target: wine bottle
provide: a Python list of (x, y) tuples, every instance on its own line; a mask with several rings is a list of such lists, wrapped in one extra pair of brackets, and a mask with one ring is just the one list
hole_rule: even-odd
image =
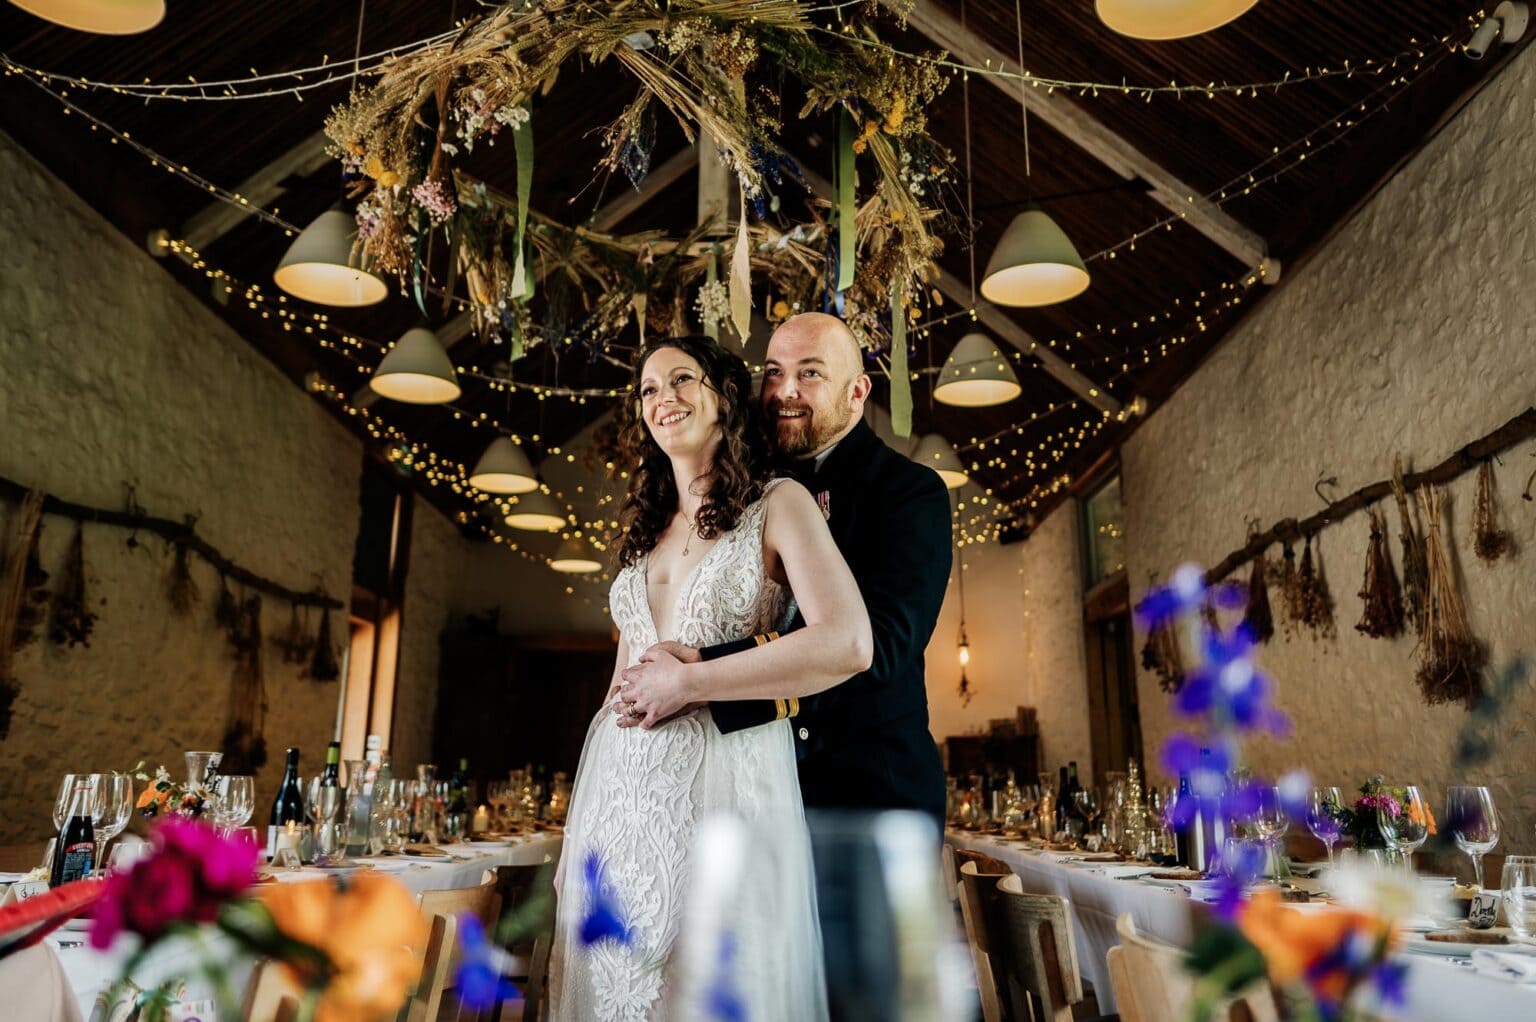
[(1058, 768), (1058, 780), (1055, 811), (1055, 831), (1058, 833), (1066, 829), (1067, 809), (1070, 803), (1070, 793), (1068, 787), (1067, 767), (1063, 766)]
[(319, 783), (323, 787), (339, 787), (340, 742), (332, 741), (327, 746), (325, 764)]
[(94, 866), (95, 844), (92, 812), (95, 790), (90, 781), (82, 777), (77, 779), (69, 800), (65, 822), (56, 843), (49, 885), (55, 887), (92, 875)]
[(274, 801), (269, 820), (267, 851), (269, 860), (276, 855), (278, 833), (290, 824), (301, 825), (304, 821), (304, 803), (299, 781), (298, 768), (300, 749), (291, 747), (286, 750), (285, 771)]
[[(1202, 869), (1203, 853), (1203, 833), (1198, 809), (1194, 816), (1187, 821), (1184, 826), (1175, 830), (1175, 855), (1177, 865), (1191, 869)], [(1180, 771), (1177, 792), (1174, 801), (1174, 806), (1193, 797), (1187, 772)]]
[(459, 758), (458, 766), (451, 776), (448, 812), (465, 814), (468, 810), (468, 758)]

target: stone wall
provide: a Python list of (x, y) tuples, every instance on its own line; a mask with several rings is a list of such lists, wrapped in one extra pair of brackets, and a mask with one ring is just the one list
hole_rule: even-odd
[[(1128, 570), (1135, 599), (1150, 571), (1166, 574), (1181, 561), (1213, 563), (1244, 541), (1246, 518), (1304, 517), (1321, 507), (1312, 487), (1321, 474), (1337, 476), (1339, 495), (1389, 475), (1396, 452), (1412, 467), (1424, 468), (1534, 404), (1536, 291), (1525, 284), (1536, 256), (1536, 173), (1524, 146), (1536, 93), (1536, 57), (1527, 54), (1501, 74), (1304, 267), (1293, 274), (1135, 434), (1122, 452)], [(1415, 683), (1414, 639), (1371, 640), (1355, 632), (1368, 529), (1362, 514), (1323, 531), (1317, 546), (1336, 604), (1337, 636), (1277, 638), (1261, 651), (1261, 665), (1278, 681), (1280, 704), (1296, 723), (1292, 740), (1258, 744), (1253, 762), (1267, 772), (1302, 764), (1323, 782), (1349, 786), (1378, 771), (1395, 783), (1419, 783), (1439, 812), (1446, 786), (1459, 781), (1490, 784), (1504, 819), (1503, 852), (1535, 852), (1536, 794), (1527, 769), (1536, 751), (1536, 687), (1528, 687), (1504, 715), (1498, 752), (1489, 766), (1471, 772), (1454, 766), (1453, 747), (1465, 710), (1424, 705)], [(1474, 631), (1488, 642), (1494, 666), (1536, 650), (1536, 510), (1518, 496), (1530, 469), (1528, 442), (1506, 455), (1497, 475), (1502, 519), (1522, 548), (1514, 559), (1488, 566), (1471, 555), (1472, 475), (1450, 486), (1450, 533)], [(1031, 593), (1073, 593), (1080, 583), (1075, 560), (1026, 553), (1025, 584)], [(1154, 751), (1172, 726), (1166, 698), (1145, 672), (1138, 682), (1146, 749)], [(1038, 640), (1063, 647), (1052, 655), (1026, 645), (1026, 654), (1065, 665), (1057, 684), (1074, 693), (1082, 683), (1067, 676), (1082, 647), (1081, 631), (1064, 623), (1057, 632), (1037, 632)], [(1071, 505), (1056, 511), (1025, 545), (1050, 550), (1076, 518)], [(1397, 551), (1396, 511), (1388, 507), (1393, 550)]]

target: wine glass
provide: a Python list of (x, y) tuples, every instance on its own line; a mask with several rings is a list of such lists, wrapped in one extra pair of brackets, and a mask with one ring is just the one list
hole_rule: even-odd
[(1081, 788), (1073, 793), (1073, 802), (1082, 819), (1084, 826), (1083, 834), (1085, 841), (1094, 832), (1094, 825), (1102, 812), (1102, 805), (1095, 790), (1091, 788)]
[(249, 775), (218, 775), (210, 781), (210, 791), (212, 801), (211, 818), (222, 834), (228, 836), (248, 821), (254, 810), (254, 778)]
[(1306, 823), (1313, 836), (1325, 844), (1330, 868), (1335, 864), (1334, 847), (1341, 838), (1342, 829), (1339, 817), (1343, 801), (1340, 789), (1335, 786), (1323, 786), (1312, 789), (1306, 816)]
[(133, 778), (128, 774), (114, 773), (109, 775), (101, 775), (92, 807), (93, 828), (96, 839), (96, 865), (99, 870), (105, 862), (106, 844), (121, 833), (127, 826), (133, 808)]
[(1446, 824), (1459, 848), (1472, 859), (1477, 887), (1481, 891), (1484, 882), (1482, 856), (1493, 849), (1498, 842), (1499, 834), (1497, 815), (1490, 792), (1483, 786), (1456, 785), (1448, 788), (1447, 799)]
[(81, 778), (87, 777), (92, 775), (68, 773), (63, 776), (52, 813), (55, 830), (62, 830), (77, 781)]
[(1406, 786), (1398, 814), (1394, 816), (1379, 806), (1377, 810), (1377, 821), (1379, 830), (1389, 850), (1401, 858), (1410, 873), (1412, 869), (1411, 855), (1428, 839), (1428, 810), (1417, 786)]
[(1282, 869), (1277, 841), (1289, 827), (1289, 820), (1280, 791), (1277, 787), (1260, 787), (1258, 791), (1258, 806), (1250, 821), (1252, 828), (1265, 850), (1266, 866), (1272, 862), (1277, 875), (1282, 877), (1286, 874)]

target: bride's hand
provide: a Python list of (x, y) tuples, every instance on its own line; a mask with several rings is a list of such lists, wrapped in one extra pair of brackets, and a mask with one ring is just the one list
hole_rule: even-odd
[(685, 656), (691, 653), (696, 661), (698, 652), (670, 643), (651, 646), (641, 655), (639, 663), (624, 670), (620, 701), (627, 706), (627, 714), (620, 717), (619, 726), (639, 726), (649, 729), (699, 705), (691, 699), (685, 662), (668, 647), (674, 647)]

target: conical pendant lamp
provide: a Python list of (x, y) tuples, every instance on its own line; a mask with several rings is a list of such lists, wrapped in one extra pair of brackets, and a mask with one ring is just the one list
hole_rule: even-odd
[(336, 307), (359, 307), (377, 303), (387, 296), (388, 288), (384, 281), (361, 267), (354, 253), (354, 242), (357, 230), (354, 218), (340, 209), (331, 209), (323, 213), (301, 232), (287, 250), (274, 274), (274, 280), (284, 291), (303, 300)]
[(1081, 294), (1089, 285), (1089, 275), (1082, 259), (1068, 237), (1049, 215), (1036, 206), (1017, 215), (1004, 232), (987, 266), (979, 291), (986, 299), (998, 305), (1018, 307), (1037, 307), (1061, 302)]
[(455, 370), (445, 350), (435, 334), (429, 329), (419, 327), (408, 330), (386, 354), (370, 379), (370, 387), (382, 396), (406, 403), (421, 404), (442, 404), (458, 398), (461, 393)]
[(555, 555), (550, 559), (549, 566), (555, 571), (568, 574), (588, 574), (602, 570), (602, 563), (597, 559), (587, 543), (580, 539), (572, 537), (562, 542)]
[(10, 0), (14, 5), (39, 17), (66, 27), (92, 33), (115, 35), (126, 35), (142, 32), (154, 27), (164, 18), (166, 8), (165, 0)]
[(535, 489), (518, 498), (504, 519), (506, 525), (519, 530), (541, 532), (557, 532), (568, 524), (566, 510), (549, 494), (540, 489)]
[(470, 485), (489, 493), (504, 494), (528, 494), (538, 489), (539, 484), (529, 460), (524, 451), (508, 437), (501, 436), (493, 440), (478, 460), (469, 477)]
[(991, 338), (980, 332), (963, 336), (946, 360), (933, 394), (936, 400), (949, 405), (965, 407), (981, 407), (1002, 404), (1018, 396), (1022, 389), (1012, 367)]
[(912, 457), (912, 461), (935, 470), (949, 489), (957, 489), (969, 483), (969, 475), (954, 448), (940, 434), (930, 434), (923, 437)]
[(1189, 37), (1213, 30), (1241, 16), (1254, 6), (1258, 0), (1096, 0), (1096, 9), (1102, 21), (1113, 30), (1127, 36), (1150, 40), (1168, 40)]

